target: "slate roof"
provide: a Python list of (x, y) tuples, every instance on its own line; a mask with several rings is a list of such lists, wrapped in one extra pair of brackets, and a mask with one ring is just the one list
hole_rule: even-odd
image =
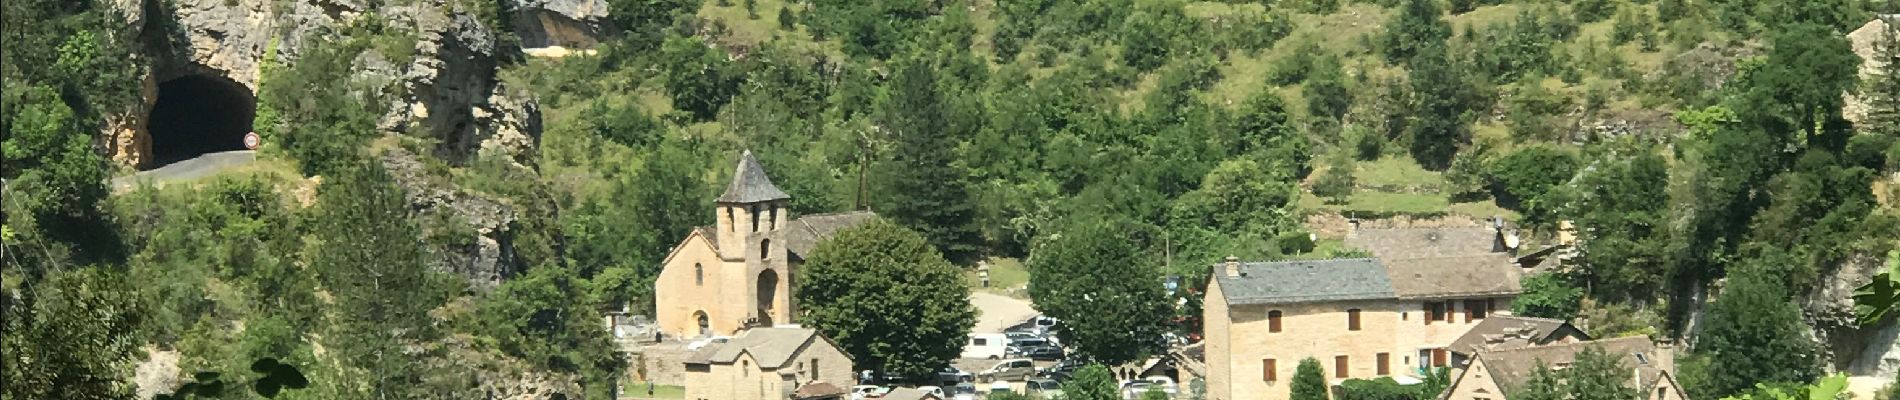
[(773, 184), (756, 158), (750, 151), (746, 150), (742, 154), (734, 172), (732, 180), (724, 193), (714, 201), (721, 203), (752, 203), (776, 200), (790, 199), (789, 196)]
[[(772, 233), (771, 239), (780, 246), (785, 246), (794, 256), (802, 258), (807, 255), (820, 243), (829, 238), (838, 231), (865, 223), (875, 218), (876, 214), (870, 211), (853, 211), (849, 212), (808, 215), (788, 221), (788, 226)], [(721, 232), (714, 226), (700, 226), (694, 228), (718, 250), (719, 236)]]
[(1293, 303), (1394, 298), (1395, 294), (1383, 266), (1377, 259), (1362, 258), (1358, 259), (1343, 259), (1242, 263), (1239, 268), (1240, 276), (1227, 276), (1222, 266), (1216, 265), (1214, 274), (1228, 303), (1237, 305)]
[[(1513, 391), (1520, 389), (1529, 379), (1539, 359), (1549, 368), (1556, 369), (1566, 367), (1575, 361), (1577, 353), (1588, 347), (1598, 346), (1609, 354), (1617, 356), (1623, 364), (1623, 372), (1633, 367), (1639, 369), (1640, 375), (1631, 377), (1641, 379), (1636, 386), (1637, 390), (1646, 392), (1658, 382), (1664, 372), (1675, 373), (1663, 368), (1673, 364), (1673, 360), (1661, 360), (1660, 357), (1674, 357), (1667, 351), (1659, 353), (1651, 339), (1642, 336), (1574, 343), (1531, 347), (1506, 350), (1479, 352), (1477, 356), (1488, 369), (1489, 374), (1504, 392), (1504, 397), (1509, 397)], [(1643, 354), (1645, 361), (1638, 361), (1636, 354)]]
[(1519, 281), (1522, 273), (1501, 253), (1469, 256), (1387, 260), (1367, 258), (1242, 263), (1239, 267), (1240, 276), (1227, 276), (1224, 265), (1214, 265), (1214, 274), (1229, 305), (1280, 304), (1380, 299), (1421, 299), (1516, 294), (1522, 291)]
[(1505, 315), (1490, 315), (1452, 343), (1449, 347), (1451, 351), (1463, 354), (1473, 354), (1480, 351), (1503, 350), (1545, 344), (1553, 340), (1553, 336), (1565, 332), (1581, 336), (1579, 340), (1590, 340), (1589, 336), (1562, 320)]
[(686, 364), (729, 364), (737, 361), (741, 354), (750, 354), (762, 369), (770, 369), (781, 368), (792, 360), (802, 348), (815, 341), (825, 342), (814, 329), (802, 328), (753, 328), (745, 331), (740, 335), (723, 344), (708, 345), (688, 356)]
[(1403, 259), (1460, 256), (1504, 251), (1497, 248), (1497, 233), (1492, 227), (1470, 227), (1466, 228), (1414, 228), (1368, 229), (1358, 230), (1344, 240), (1350, 246), (1368, 251), (1382, 259)]
[(1384, 263), (1387, 267), (1387, 275), (1398, 298), (1405, 299), (1421, 299), (1515, 294), (1523, 292), (1520, 283), (1522, 272), (1505, 253), (1486, 253), (1476, 255), (1407, 259), (1389, 259)]

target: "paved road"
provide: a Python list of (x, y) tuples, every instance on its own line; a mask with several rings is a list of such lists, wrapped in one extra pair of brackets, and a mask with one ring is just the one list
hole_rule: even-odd
[(126, 191), (135, 187), (141, 182), (149, 182), (155, 185), (161, 185), (165, 183), (198, 179), (224, 170), (249, 164), (255, 160), (255, 151), (244, 150), (214, 153), (210, 153), (150, 170), (142, 171), (132, 175), (114, 178), (111, 183), (115, 191)]

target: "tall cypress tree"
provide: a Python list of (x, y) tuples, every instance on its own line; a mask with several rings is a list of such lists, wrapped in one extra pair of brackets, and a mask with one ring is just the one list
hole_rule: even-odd
[(1869, 61), (1876, 66), (1876, 72), (1869, 77), (1863, 94), (1867, 107), (1867, 114), (1859, 125), (1868, 132), (1900, 137), (1900, 26), (1899, 21), (1889, 21), (1875, 45), (1874, 59)]
[(879, 121), (884, 135), (894, 141), (882, 163), (881, 181), (875, 209), (882, 215), (924, 234), (931, 244), (952, 260), (967, 260), (975, 255), (980, 238), (973, 222), (974, 214), (964, 176), (955, 164), (959, 136), (972, 127), (961, 119), (938, 81), (934, 66), (924, 60), (910, 60), (898, 66), (880, 110)]
[(444, 291), (436, 289), (434, 273), (425, 266), (420, 228), (408, 213), (409, 204), (389, 173), (373, 162), (357, 161), (352, 166), (340, 167), (342, 174), (319, 189), (317, 226), (314, 233), (319, 242), (311, 254), (310, 263), (325, 291), (333, 295), (336, 309), (349, 311), (334, 314), (326, 340), (345, 363), (362, 371), (359, 398), (416, 398), (429, 389), (416, 384), (430, 377), (425, 355), (408, 351), (414, 343), (427, 343), (440, 335), (427, 311), (442, 304)]

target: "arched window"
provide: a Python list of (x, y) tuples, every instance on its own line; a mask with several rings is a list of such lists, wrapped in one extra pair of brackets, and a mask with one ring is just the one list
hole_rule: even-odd
[(695, 263), (695, 283), (699, 286), (703, 286), (704, 280), (704, 276), (703, 265), (699, 263)]
[(708, 315), (703, 311), (696, 311), (696, 318), (700, 337), (704, 337), (710, 335), (710, 324)]
[(1361, 330), (1361, 310), (1359, 309), (1347, 309), (1348, 319), (1348, 327), (1350, 331), (1357, 331)]
[(751, 232), (758, 232), (759, 230), (760, 209), (758, 205), (756, 203), (750, 207), (751, 221)]
[(732, 207), (728, 206), (729, 207), (725, 207), (728, 232), (731, 232), (735, 231), (737, 222), (735, 217), (735, 213)]
[(1278, 310), (1271, 310), (1267, 315), (1270, 333), (1277, 333), (1282, 331), (1282, 312)]
[(769, 225), (771, 230), (776, 230), (776, 222), (779, 210), (779, 207), (775, 204), (770, 207), (769, 212)]
[(760, 260), (769, 259), (770, 251), (770, 239), (764, 239), (761, 241), (760, 254)]

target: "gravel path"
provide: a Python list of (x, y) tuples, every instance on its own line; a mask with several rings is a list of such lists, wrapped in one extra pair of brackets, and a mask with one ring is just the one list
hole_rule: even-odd
[(983, 292), (971, 292), (970, 301), (979, 313), (977, 323), (973, 329), (972, 333), (1000, 333), (1008, 327), (1022, 322), (1038, 314), (1029, 301)]

